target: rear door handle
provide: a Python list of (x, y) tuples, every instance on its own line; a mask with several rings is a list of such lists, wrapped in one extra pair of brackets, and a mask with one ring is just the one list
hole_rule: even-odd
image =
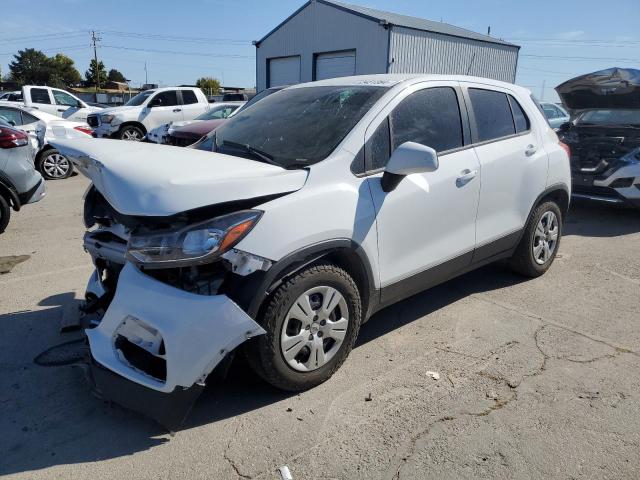
[(175, 109), (173, 109), (173, 112), (179, 112), (182, 110), (178, 108)]
[(67, 110), (65, 109), (57, 109), (58, 112), (64, 112)]
[(537, 152), (537, 148), (535, 145), (531, 144), (527, 146), (525, 150), (525, 155), (527, 156), (531, 156)]
[(461, 172), (460, 176), (456, 178), (456, 184), (458, 187), (462, 187), (475, 178), (478, 173), (478, 170), (474, 170), (472, 171), (468, 169), (466, 169)]

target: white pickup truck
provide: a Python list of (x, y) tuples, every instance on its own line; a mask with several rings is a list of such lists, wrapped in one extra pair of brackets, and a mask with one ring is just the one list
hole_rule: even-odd
[(68, 120), (79, 121), (86, 121), (88, 114), (102, 110), (101, 108), (90, 106), (75, 96), (65, 90), (44, 86), (24, 86), (22, 89), (22, 101), (8, 101), (8, 103), (23, 105), (29, 107), (35, 108), (42, 111)]
[(132, 141), (141, 141), (147, 133), (162, 125), (177, 121), (192, 120), (209, 110), (210, 106), (205, 95), (199, 88), (189, 87), (165, 87), (142, 91), (123, 106), (104, 109), (100, 112), (88, 116), (87, 122), (94, 130), (94, 136), (99, 137), (115, 138)]

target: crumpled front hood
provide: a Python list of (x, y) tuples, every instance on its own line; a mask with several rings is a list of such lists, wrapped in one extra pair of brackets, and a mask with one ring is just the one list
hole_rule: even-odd
[(577, 77), (567, 81), (556, 87), (557, 92), (565, 106), (574, 111), (579, 110), (605, 108), (640, 108), (640, 70), (634, 69), (611, 68)]
[(72, 161), (79, 171), (89, 178), (98, 190), (115, 210), (124, 215), (163, 217), (219, 203), (298, 191), (304, 184), (309, 173), (305, 170), (289, 170), (252, 160), (221, 154), (171, 146), (106, 139), (55, 140), (52, 145)]

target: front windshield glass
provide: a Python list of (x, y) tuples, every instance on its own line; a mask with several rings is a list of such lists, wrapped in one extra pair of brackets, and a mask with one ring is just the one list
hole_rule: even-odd
[(236, 114), (215, 130), (215, 135), (203, 140), (196, 148), (211, 148), (215, 151), (254, 158), (257, 151), (284, 168), (299, 168), (319, 162), (330, 154), (364, 115), (387, 90), (387, 87), (368, 86), (320, 86), (293, 88), (280, 91), (262, 99), (250, 108)]
[(599, 109), (597, 110), (591, 110), (582, 114), (577, 121), (578, 124), (586, 125), (590, 124), (597, 125), (608, 125), (612, 126), (629, 125), (640, 126), (640, 109)]
[(155, 90), (147, 90), (139, 93), (128, 101), (125, 105), (128, 106), (139, 106), (143, 104), (151, 95), (155, 93)]

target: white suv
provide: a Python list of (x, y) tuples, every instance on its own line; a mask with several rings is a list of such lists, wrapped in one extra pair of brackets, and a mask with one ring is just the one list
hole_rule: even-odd
[(166, 87), (142, 91), (123, 106), (107, 108), (97, 113), (88, 116), (87, 122), (94, 130), (94, 136), (99, 137), (115, 138), (132, 141), (142, 141), (146, 134), (162, 125), (177, 121), (192, 120), (209, 110), (210, 106), (205, 95), (199, 88), (181, 87)]
[[(499, 259), (508, 259), (515, 270), (531, 278), (543, 274), (555, 259), (570, 198), (570, 173), (567, 153), (527, 90), (514, 85), (475, 77), (378, 75), (335, 79), (287, 87), (240, 112), (188, 150), (141, 143), (133, 146), (99, 141), (58, 142), (58, 146), (95, 184), (85, 199), (86, 247), (97, 268), (89, 283), (85, 311), (93, 315), (94, 328), (86, 330), (91, 349), (95, 382), (102, 394), (173, 426), (200, 390), (208, 374), (242, 342), (252, 367), (267, 381), (284, 390), (304, 390), (327, 380), (347, 358), (363, 322), (379, 309), (463, 273)], [(171, 404), (171, 415), (159, 406)]]

